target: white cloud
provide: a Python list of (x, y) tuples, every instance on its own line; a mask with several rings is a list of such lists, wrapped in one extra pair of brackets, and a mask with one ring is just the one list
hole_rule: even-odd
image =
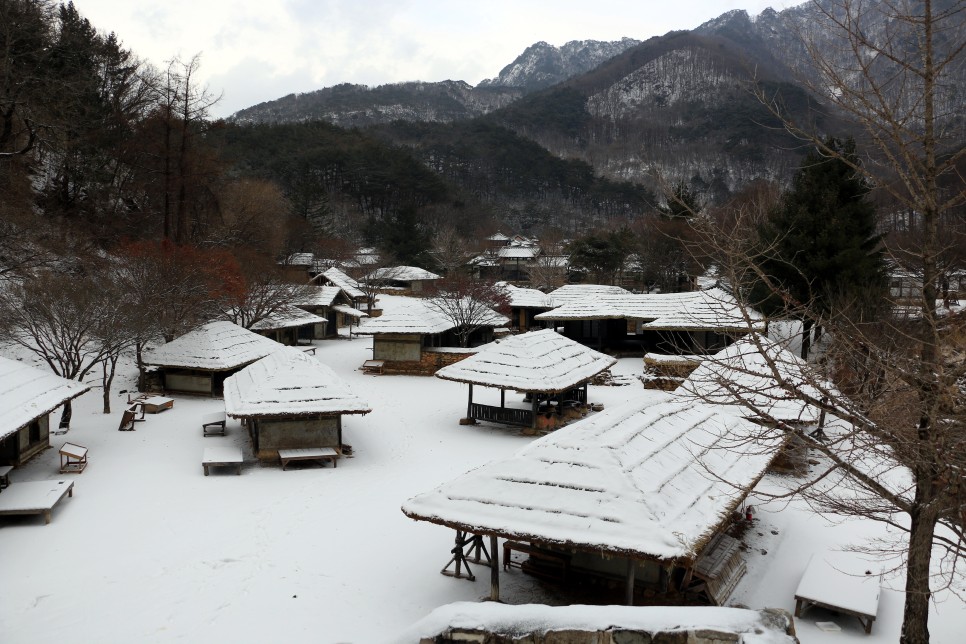
[(792, 2), (705, 0), (660, 5), (639, 0), (490, 0), (486, 2), (454, 2), (443, 0), (204, 0), (125, 0), (74, 0), (78, 9), (101, 32), (115, 31), (128, 49), (159, 66), (176, 54), (186, 58), (202, 53), (201, 77), (215, 93), (224, 91), (224, 99), (213, 112), (222, 117), (249, 105), (344, 82), (375, 84), (413, 80), (465, 80), (472, 84), (496, 75), (529, 45), (541, 40), (557, 45), (576, 39), (614, 40), (626, 36), (642, 40), (675, 29), (691, 28), (730, 9), (744, 8), (754, 15), (770, 5), (780, 9)]

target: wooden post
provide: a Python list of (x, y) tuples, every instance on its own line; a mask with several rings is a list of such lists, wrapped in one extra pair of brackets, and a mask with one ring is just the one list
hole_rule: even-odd
[(473, 397), (473, 384), (470, 382), (469, 387), (468, 398), (467, 413), (466, 415), (467, 419), (472, 418), (471, 412)]
[(502, 389), (500, 390), (501, 396), (501, 408), (505, 408), (505, 389), (500, 388)]
[(496, 535), (490, 535), (491, 578), (490, 591), (490, 599), (493, 601), (500, 601), (499, 590), (499, 576), (500, 558), (498, 548), (498, 539)]
[(626, 578), (626, 587), (625, 604), (629, 606), (634, 606), (634, 589), (635, 585), (636, 563), (634, 559), (627, 557)]
[(537, 424), (537, 414), (539, 399), (539, 394), (535, 392), (532, 396), (532, 415), (531, 428), (535, 429)]

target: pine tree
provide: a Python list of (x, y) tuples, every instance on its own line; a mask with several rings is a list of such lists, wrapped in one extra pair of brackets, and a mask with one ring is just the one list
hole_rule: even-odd
[(775, 289), (760, 283), (756, 291), (762, 294), (755, 299), (768, 314), (784, 311), (799, 315), (806, 307), (819, 317), (803, 316), (802, 357), (807, 357), (811, 327), (832, 316), (846, 312), (865, 318), (873, 315), (885, 292), (886, 276), (881, 237), (877, 232), (875, 207), (869, 199), (869, 185), (849, 164), (859, 164), (852, 138), (843, 142), (833, 138), (825, 144), (838, 154), (830, 156), (816, 149), (806, 155), (789, 191), (785, 193), (759, 230), (759, 240), (764, 250), (761, 268), (792, 301), (779, 301), (775, 295)]

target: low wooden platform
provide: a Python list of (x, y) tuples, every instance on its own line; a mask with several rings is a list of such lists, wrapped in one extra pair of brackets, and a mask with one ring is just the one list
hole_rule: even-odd
[(880, 572), (868, 568), (869, 564), (859, 559), (854, 553), (830, 553), (816, 554), (811, 557), (794, 596), (796, 601), (795, 616), (800, 618), (809, 607), (816, 606), (840, 613), (856, 617), (863, 626), (866, 633), (870, 635), (877, 613), (880, 591)]
[[(544, 548), (521, 542), (505, 541), (503, 545), (503, 566), (506, 571), (513, 567), (518, 567), (530, 574), (560, 582), (566, 581), (570, 573), (570, 555), (566, 553), (561, 553), (550, 551)], [(522, 562), (513, 561), (512, 556), (513, 551), (529, 554), (529, 559)]]
[(340, 456), (339, 452), (332, 448), (327, 447), (323, 448), (278, 449), (279, 458), (284, 471), (289, 462), (294, 461), (303, 461), (318, 460), (323, 468), (326, 462), (331, 462), (333, 467), (337, 467), (337, 461)]
[(384, 370), (385, 360), (365, 360), (362, 366), (362, 371), (367, 374), (382, 374)]
[(13, 466), (9, 465), (0, 466), (0, 491), (10, 485), (9, 474), (13, 470)]
[(0, 497), (0, 515), (20, 515), (43, 514), (45, 518), (45, 524), (49, 524), (51, 520), (52, 510), (65, 496), (72, 496), (73, 482), (64, 480), (49, 480), (47, 481), (35, 481), (21, 482), (5, 491)]
[(170, 398), (162, 396), (151, 396), (140, 401), (140, 404), (144, 412), (153, 414), (157, 414), (173, 407), (174, 400)]
[(203, 436), (210, 436), (218, 434), (223, 436), (226, 435), (226, 416), (225, 412), (213, 412), (202, 417), (202, 422)]
[(241, 449), (234, 447), (217, 446), (204, 448), (202, 460), (204, 475), (209, 476), (209, 467), (236, 467), (236, 475), (240, 475), (241, 467), (243, 463), (243, 455)]
[(88, 448), (67, 442), (59, 449), (60, 459), (60, 473), (82, 473), (88, 464)]

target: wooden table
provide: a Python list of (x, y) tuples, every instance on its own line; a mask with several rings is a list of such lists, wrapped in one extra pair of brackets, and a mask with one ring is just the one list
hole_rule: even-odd
[(5, 465), (0, 467), (0, 490), (10, 486), (9, 473), (13, 470), (13, 466)]
[(326, 461), (332, 462), (333, 467), (337, 467), (337, 460), (340, 454), (333, 448), (327, 447), (323, 448), (280, 449), (278, 452), (283, 471), (287, 465), (291, 461), (318, 460), (323, 468)]
[(52, 509), (66, 496), (72, 496), (73, 482), (64, 480), (49, 480), (45, 481), (37, 481), (19, 482), (17, 486), (12, 487), (0, 496), (0, 515), (20, 515), (43, 514), (45, 518), (45, 524), (49, 524), (51, 520)]
[(209, 467), (218, 466), (222, 466), (227, 467), (232, 466), (236, 468), (236, 474), (240, 475), (241, 466), (243, 462), (243, 457), (241, 449), (234, 447), (217, 446), (204, 448), (202, 462), (205, 477), (209, 475)]
[(144, 412), (155, 414), (173, 407), (174, 400), (170, 398), (162, 396), (152, 396), (142, 400), (139, 402)]
[(830, 552), (812, 556), (795, 593), (796, 607), (794, 616), (799, 617), (811, 606), (817, 606), (858, 618), (867, 634), (871, 633), (872, 625), (876, 618), (880, 591), (880, 572), (874, 571), (854, 553)]

